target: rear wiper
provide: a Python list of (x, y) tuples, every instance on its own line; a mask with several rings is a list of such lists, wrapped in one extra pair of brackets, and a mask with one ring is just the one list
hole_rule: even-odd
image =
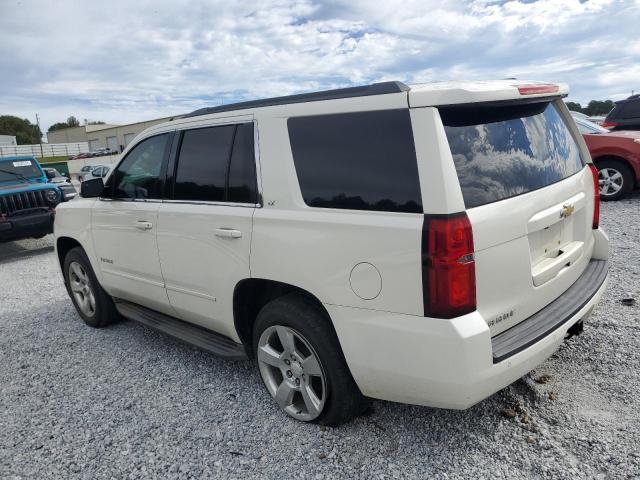
[(10, 174), (15, 176), (20, 179), (24, 180), (30, 183), (34, 183), (30, 179), (21, 174), (17, 172), (1, 169), (0, 168), (0, 172)]

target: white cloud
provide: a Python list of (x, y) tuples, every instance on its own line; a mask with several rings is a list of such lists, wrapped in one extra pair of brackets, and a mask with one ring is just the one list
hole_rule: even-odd
[(77, 117), (121, 123), (180, 113), (204, 106), (239, 100), (393, 79), (416, 82), (439, 79), (520, 77), (570, 83), (573, 100), (585, 102), (593, 98), (620, 98), (640, 89), (640, 49), (636, 33), (640, 20), (640, 3), (631, 1), (589, 0), (488, 1), (414, 0), (375, 2), (362, 0), (267, 0), (255, 3), (219, 1), (196, 3), (179, 0), (169, 2), (113, 0), (107, 3), (78, 1), (28, 2), (1, 0), (0, 13), (0, 112), (33, 118), (38, 111), (45, 127), (74, 113)]

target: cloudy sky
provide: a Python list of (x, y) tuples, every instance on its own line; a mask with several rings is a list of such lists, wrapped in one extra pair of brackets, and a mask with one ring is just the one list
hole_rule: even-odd
[(620, 99), (640, 90), (640, 0), (540, 0), (500, 1), (290, 0), (189, 2), (185, 1), (52, 1), (0, 0), (0, 114), (13, 114), (33, 120), (39, 112), (43, 129), (70, 116), (119, 124), (187, 112), (200, 107), (235, 101), (395, 79), (410, 83), (455, 79), (484, 79), (512, 77), (570, 83), (572, 100), (585, 103), (592, 99)]

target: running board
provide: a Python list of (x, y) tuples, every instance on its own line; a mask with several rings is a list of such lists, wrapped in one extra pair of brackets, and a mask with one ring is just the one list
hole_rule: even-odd
[(122, 316), (140, 323), (200, 348), (223, 358), (235, 360), (246, 359), (247, 357), (244, 347), (227, 337), (207, 329), (203, 328), (129, 302), (114, 299), (116, 308)]

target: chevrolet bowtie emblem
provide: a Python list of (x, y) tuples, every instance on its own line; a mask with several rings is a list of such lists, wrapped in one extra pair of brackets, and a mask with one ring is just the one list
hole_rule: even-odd
[(561, 218), (566, 218), (570, 216), (571, 216), (575, 209), (574, 205), (563, 205), (560, 215)]

